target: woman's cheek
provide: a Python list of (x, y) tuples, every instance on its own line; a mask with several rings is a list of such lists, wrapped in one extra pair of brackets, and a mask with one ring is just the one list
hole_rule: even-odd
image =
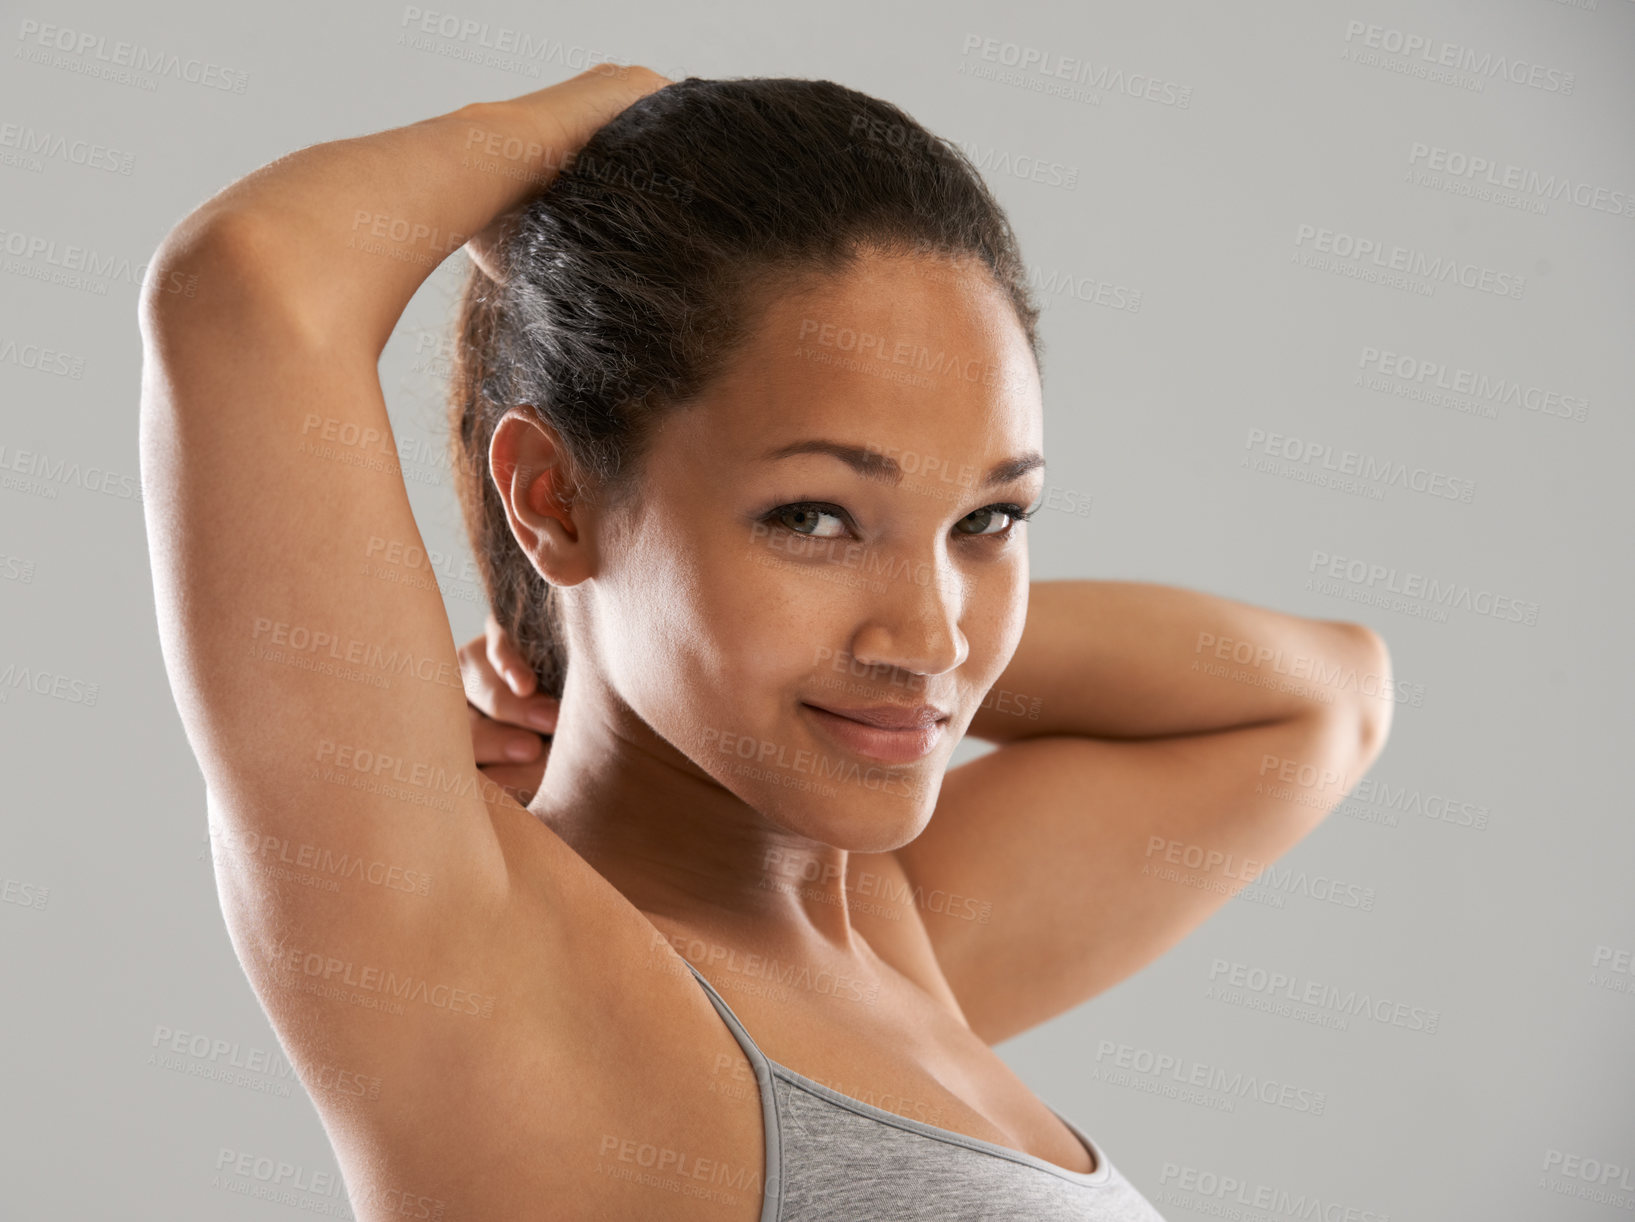
[(973, 659), (980, 658), (985, 661), (981, 681), (984, 691), (998, 680), (1008, 666), (1022, 638), (1026, 621), (1029, 586), (1025, 556), (1020, 566), (996, 581), (992, 589), (983, 591), (968, 613), (967, 637)]

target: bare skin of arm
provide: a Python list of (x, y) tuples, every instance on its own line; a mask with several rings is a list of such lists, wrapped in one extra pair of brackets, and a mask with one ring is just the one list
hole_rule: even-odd
[[(1088, 1000), (1158, 958), (1312, 830), (1361, 778), (1383, 747), (1391, 721), (1389, 656), (1380, 637), (1359, 624), (1305, 619), (1189, 590), (1137, 582), (1034, 582), (1023, 640), (970, 732), (999, 746), (947, 774), (934, 818), (921, 836), (893, 854), (913, 887), (976, 899), (992, 916), (983, 922), (922, 907), (937, 959), (974, 1030), (993, 1044)], [(1167, 877), (1176, 868), (1192, 885)]]
[[(484, 1164), (517, 1151), (450, 1148), (464, 1133), (491, 1132), (486, 1111), (516, 1083), (511, 1069), (489, 1081), (521, 1012), (544, 1034), (526, 1042), (540, 1081), (566, 1080), (576, 1052), (594, 1040), (572, 994), (595, 998), (600, 965), (641, 948), (609, 945), (588, 962), (572, 935), (608, 901), (575, 855), (478, 770), (457, 651), (438, 591), (379, 579), (367, 563), (371, 539), (421, 545), (402, 476), (391, 461), (391, 428), (375, 364), (409, 297), (443, 257), (542, 186), (550, 171), (607, 119), (665, 81), (634, 67), (613, 78), (593, 72), (509, 102), (479, 104), (402, 128), (299, 150), (239, 180), (193, 211), (161, 243), (140, 305), (144, 358), (139, 442), (164, 660), (187, 735), (205, 780), (222, 906), (238, 957), (324, 1115), (353, 1191), (386, 1192), (413, 1165), (425, 1189), (451, 1201), (485, 1199)], [(512, 175), (471, 171), (462, 164), (474, 134), (487, 131), (534, 149)], [(343, 979), (356, 995), (383, 996), (386, 978), (413, 983), (400, 1013), (333, 1002), (323, 988)], [(393, 1087), (379, 1102), (354, 1106), (332, 1089), (335, 1068), (376, 1077)], [(284, 861), (365, 863), (367, 873), (328, 872), (337, 885), (311, 885)], [(430, 1126), (427, 1066), (460, 1085)], [(550, 887), (519, 888), (516, 866), (524, 836), (531, 868), (548, 871)], [(527, 963), (504, 959), (505, 929), (528, 928)], [(517, 981), (541, 979), (567, 985), (520, 997)], [(369, 251), (348, 240), (380, 229)], [(191, 277), (193, 296), (162, 291)], [(555, 1132), (542, 1112), (532, 1135)]]

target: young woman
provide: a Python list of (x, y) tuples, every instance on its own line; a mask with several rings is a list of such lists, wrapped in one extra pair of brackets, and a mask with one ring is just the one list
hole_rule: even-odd
[[(1091, 1137), (1028, 1090), (989, 1046), (1072, 1008), (1156, 958), (1313, 827), (1368, 767), (1389, 729), (1388, 656), (1370, 631), (1149, 584), (1029, 580), (1024, 519), (1062, 496), (1045, 481), (1036, 318), (1011, 230), (970, 164), (894, 106), (824, 81), (664, 79), (634, 68), (594, 70), (539, 92), (293, 153), (230, 185), (166, 237), (143, 298), (142, 467), (166, 665), (206, 786), (222, 906), (238, 957), (319, 1109), (360, 1217), (679, 1219), (1150, 1219), (1158, 1216)], [(471, 236), (473, 268), (459, 310), (453, 419), (463, 506), (494, 613), (490, 643), (457, 651), (395, 457), (376, 362), (407, 302), (435, 265)], [(498, 769), (506, 722), (554, 730), (542, 778), (536, 741), (523, 734), (525, 784)], [(998, 747), (949, 772), (949, 754), (967, 732)]]

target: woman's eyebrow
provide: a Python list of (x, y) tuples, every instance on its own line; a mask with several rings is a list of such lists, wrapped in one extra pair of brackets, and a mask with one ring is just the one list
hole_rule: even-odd
[[(804, 439), (773, 448), (760, 456), (761, 461), (770, 461), (805, 453), (823, 453), (839, 459), (867, 478), (893, 485), (900, 483), (903, 473), (901, 467), (893, 458), (874, 449), (823, 439)], [(984, 488), (1011, 481), (1032, 470), (1045, 467), (1045, 460), (1038, 452), (1031, 451), (994, 464), (978, 486)]]

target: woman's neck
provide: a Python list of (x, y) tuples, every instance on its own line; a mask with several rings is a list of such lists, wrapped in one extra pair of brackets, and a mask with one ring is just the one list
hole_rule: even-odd
[(845, 886), (848, 852), (781, 829), (720, 784), (652, 730), (611, 689), (582, 670), (569, 676), (544, 776), (528, 808), (639, 909), (690, 929), (708, 930), (739, 945), (778, 946), (794, 951), (818, 942), (848, 954), (858, 949)]

